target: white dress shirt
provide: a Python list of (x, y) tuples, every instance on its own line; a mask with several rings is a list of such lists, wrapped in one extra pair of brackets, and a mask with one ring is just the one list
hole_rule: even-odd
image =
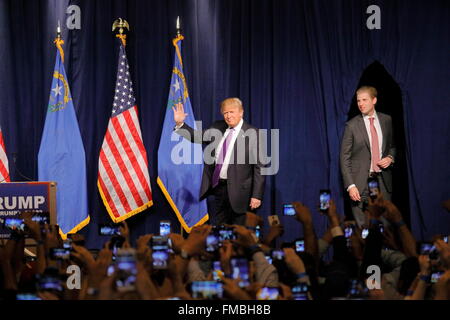
[[(232, 138), (228, 146), (227, 147), (227, 152), (225, 156), (224, 160), (219, 176), (220, 179), (227, 179), (227, 172), (233, 148), (236, 140), (243, 124), (243, 119), (241, 119), (239, 123), (234, 127), (234, 133)], [(219, 144), (215, 155), (215, 162), (217, 163), (218, 158), (222, 149), (223, 144), (228, 135), (231, 131), (231, 128), (229, 128), (225, 131), (224, 135)]]

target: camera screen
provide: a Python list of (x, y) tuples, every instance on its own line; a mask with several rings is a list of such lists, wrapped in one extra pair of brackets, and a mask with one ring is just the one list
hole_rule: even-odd
[(71, 239), (67, 239), (63, 241), (63, 248), (66, 249), (70, 249), (68, 250), (72, 249), (72, 241)]
[(208, 252), (212, 252), (216, 251), (219, 247), (220, 243), (219, 242), (219, 237), (215, 234), (209, 234), (206, 239), (206, 251)]
[(33, 300), (43, 300), (36, 295), (37, 294), (31, 293), (18, 293), (16, 296), (16, 300), (24, 300), (28, 301)]
[(305, 251), (305, 247), (304, 240), (299, 240), (295, 242), (296, 253), (297, 252), (303, 252)]
[(331, 195), (329, 191), (325, 190), (321, 190), (320, 195), (320, 209), (321, 211), (325, 211), (329, 209), (329, 203), (331, 199)]
[(41, 224), (49, 224), (49, 215), (47, 214), (34, 214), (31, 220), (34, 222)]
[(165, 250), (169, 249), (169, 243), (168, 238), (161, 236), (153, 236), (151, 240), (152, 246), (152, 250)]
[(54, 260), (68, 260), (70, 257), (70, 251), (69, 249), (61, 248), (51, 248), (50, 251), (50, 258)]
[(191, 288), (192, 292), (192, 298), (209, 299), (219, 299), (223, 297), (223, 290), (222, 285), (220, 282), (214, 281), (193, 281), (192, 284)]
[(168, 238), (166, 238), (162, 236), (155, 236), (153, 237), (152, 238), (152, 251), (153, 267), (156, 269), (166, 269), (169, 256), (169, 247)]
[(374, 179), (370, 179), (368, 182), (369, 194), (369, 196), (374, 197), (376, 197), (378, 195), (378, 191), (379, 187), (378, 180)]
[(220, 261), (214, 261), (213, 264), (213, 271), (212, 269), (213, 276), (213, 280), (216, 281), (221, 281), (221, 279), (218, 274), (223, 275), (223, 271), (221, 269), (221, 265)]
[(234, 232), (233, 228), (229, 227), (224, 227), (219, 230), (219, 239), (221, 242), (227, 240), (236, 240), (236, 235)]
[(366, 239), (369, 233), (369, 229), (365, 228), (364, 228), (361, 233), (361, 235), (362, 239)]
[(112, 226), (104, 225), (100, 225), (99, 228), (99, 234), (105, 236), (107, 236), (120, 235), (119, 226)]
[(276, 287), (264, 287), (260, 289), (257, 294), (257, 300), (277, 300), (279, 296), (279, 289)]
[(255, 234), (258, 239), (260, 239), (261, 233), (260, 226), (258, 226), (260, 225), (256, 226), (255, 230)]
[(156, 269), (166, 269), (169, 256), (168, 250), (167, 249), (165, 250), (160, 250), (154, 251), (152, 252), (153, 266)]
[(272, 258), (276, 260), (282, 260), (284, 257), (284, 251), (280, 250), (273, 250), (272, 253)]
[(350, 238), (352, 235), (353, 231), (352, 227), (348, 226), (344, 229), (345, 238)]
[(137, 270), (136, 264), (135, 251), (130, 249), (119, 249), (116, 258), (115, 266), (117, 271), (116, 284), (118, 291), (127, 291), (134, 290), (136, 280)]
[(231, 259), (232, 277), (232, 279), (236, 279), (240, 278), (239, 286), (242, 288), (247, 286), (250, 284), (249, 279), (249, 270), (248, 263), (247, 259), (239, 258), (233, 258), (235, 259)]
[(267, 255), (265, 255), (266, 260), (271, 264), (272, 264), (272, 257)]
[(44, 276), (39, 280), (38, 285), (38, 289), (41, 291), (53, 290), (58, 291), (62, 291), (63, 289), (61, 281), (59, 278), (52, 276)]
[(107, 269), (107, 276), (109, 277), (113, 275), (115, 270), (115, 266), (114, 264), (110, 264)]
[(160, 224), (160, 235), (162, 236), (166, 236), (170, 234), (171, 230), (171, 225), (170, 221), (161, 221)]
[(297, 284), (292, 287), (291, 290), (293, 298), (293, 300), (309, 300), (308, 293), (308, 288), (307, 284)]
[(350, 285), (349, 296), (355, 298), (363, 298), (367, 296), (368, 292), (368, 288), (361, 282), (356, 279), (352, 279), (350, 283)]
[(434, 272), (436, 273), (432, 273), (431, 276), (431, 283), (437, 283), (440, 278), (443, 274), (445, 272)]
[(283, 207), (283, 213), (284, 215), (293, 216), (296, 214), (295, 210), (292, 204), (284, 204)]
[(13, 218), (7, 217), (9, 218), (5, 218), (4, 222), (4, 226), (9, 229), (13, 231), (24, 231), (25, 227), (25, 225), (23, 219), (17, 218)]
[(431, 243), (422, 243), (421, 246), (421, 255), (428, 255), (433, 251), (434, 247)]

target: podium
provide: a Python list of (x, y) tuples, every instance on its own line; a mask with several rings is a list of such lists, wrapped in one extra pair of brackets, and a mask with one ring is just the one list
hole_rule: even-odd
[[(50, 225), (57, 224), (56, 199), (56, 182), (11, 182), (7, 183), (0, 183), (0, 239), (8, 239), (10, 236), (10, 230), (4, 226), (5, 218), (11, 218), (18, 217), (21, 212), (30, 211), (37, 215), (48, 216)], [(26, 239), (26, 245), (33, 245), (32, 239)]]

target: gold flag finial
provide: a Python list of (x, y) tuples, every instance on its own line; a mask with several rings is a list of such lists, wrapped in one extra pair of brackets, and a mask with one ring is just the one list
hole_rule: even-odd
[(121, 18), (120, 18), (116, 20), (115, 20), (112, 26), (112, 31), (115, 31), (118, 27), (119, 29), (119, 34), (116, 34), (116, 38), (117, 37), (121, 40), (123, 45), (125, 46), (126, 44), (126, 34), (123, 33), (125, 27), (128, 31), (130, 30), (129, 25), (127, 21)]

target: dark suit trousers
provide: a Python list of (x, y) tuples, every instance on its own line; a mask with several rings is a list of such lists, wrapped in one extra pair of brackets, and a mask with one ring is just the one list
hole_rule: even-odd
[(238, 213), (234, 212), (231, 205), (229, 200), (227, 188), (227, 184), (226, 180), (220, 180), (218, 185), (213, 189), (213, 193), (215, 197), (215, 212), (212, 216), (210, 221), (212, 225), (228, 224), (245, 225), (246, 215), (245, 213)]
[[(367, 225), (370, 223), (367, 220), (363, 211), (363, 202), (367, 202), (368, 204), (369, 192), (367, 184), (362, 193), (360, 190), (361, 202), (352, 202), (352, 212), (355, 219), (358, 225), (359, 226), (363, 225)], [(381, 175), (377, 176), (380, 189), (384, 199), (391, 200), (391, 193), (388, 192), (386, 188)], [(386, 227), (389, 224), (385, 218), (381, 216), (381, 219)]]

